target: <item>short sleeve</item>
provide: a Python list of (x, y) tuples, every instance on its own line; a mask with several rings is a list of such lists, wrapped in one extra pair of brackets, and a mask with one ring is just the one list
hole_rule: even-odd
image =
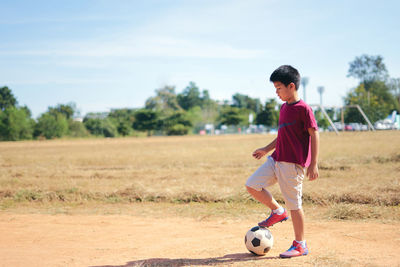
[(313, 129), (318, 130), (317, 122), (316, 122), (314, 114), (311, 108), (312, 107), (306, 106), (305, 123), (304, 122), (305, 130), (308, 130), (310, 128), (315, 128)]

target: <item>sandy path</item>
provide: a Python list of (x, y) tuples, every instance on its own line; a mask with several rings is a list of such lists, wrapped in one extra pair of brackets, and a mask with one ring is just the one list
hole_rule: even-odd
[(275, 226), (271, 229), (275, 239), (274, 248), (264, 257), (255, 257), (247, 252), (243, 242), (244, 234), (255, 223), (248, 221), (235, 221), (213, 220), (200, 221), (189, 218), (177, 218), (173, 217), (159, 219), (117, 215), (55, 215), (29, 214), (25, 215), (5, 213), (0, 213), (0, 266), (7, 266), (191, 266), (196, 265), (267, 266), (340, 265), (400, 266), (400, 257), (398, 251), (400, 240), (399, 224), (385, 224), (356, 222), (325, 222), (309, 221), (307, 227), (310, 256), (293, 259), (278, 259), (277, 255), (289, 247), (292, 239), (291, 222), (286, 222)]

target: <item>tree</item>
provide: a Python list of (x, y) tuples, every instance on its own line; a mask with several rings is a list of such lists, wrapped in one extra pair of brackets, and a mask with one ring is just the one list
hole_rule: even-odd
[(163, 128), (167, 135), (186, 135), (192, 126), (192, 123), (190, 119), (187, 115), (186, 112), (175, 112), (175, 113), (163, 120)]
[(68, 132), (68, 121), (65, 116), (65, 115), (59, 113), (55, 114), (51, 114), (50, 112), (46, 112), (41, 115), (38, 120), (36, 126), (35, 124), (34, 136), (37, 137), (42, 136), (46, 138), (46, 139), (59, 138), (67, 134)]
[(388, 77), (388, 72), (384, 63), (383, 62), (383, 57), (378, 55), (379, 56), (370, 56), (365, 54), (355, 58), (355, 60), (349, 63), (350, 65), (347, 77), (353, 77), (358, 79), (364, 84), (367, 92), (369, 88), (368, 84), (377, 81), (385, 81)]
[[(385, 117), (393, 110), (399, 110), (399, 103), (392, 94), (394, 88), (396, 88), (396, 83), (388, 81), (388, 72), (381, 56), (375, 56), (363, 55), (357, 58), (352, 62), (350, 62), (350, 67), (347, 76), (356, 78), (360, 80), (359, 86), (349, 92), (345, 99), (345, 104), (347, 105), (358, 104), (364, 111), (369, 119), (374, 122)], [(345, 122), (356, 122), (363, 121), (363, 119), (357, 110), (353, 109), (347, 109), (345, 113)]]
[(90, 133), (91, 134), (97, 136), (103, 136), (103, 132), (102, 119), (100, 118), (93, 118), (85, 117), (83, 121), (84, 125), (86, 128)]
[(242, 122), (243, 118), (241, 115), (240, 110), (240, 108), (227, 106), (228, 107), (223, 108), (218, 119), (222, 125), (238, 125)]
[(140, 109), (135, 112), (135, 120), (133, 124), (133, 128), (139, 131), (147, 131), (148, 136), (151, 136), (153, 131), (159, 129), (160, 127), (159, 113), (155, 111), (147, 109)]
[(95, 116), (95, 114), (87, 114), (90, 115), (85, 117), (83, 122), (85, 126), (91, 134), (98, 136), (111, 137), (116, 137), (118, 134), (116, 127), (112, 122), (110, 118), (106, 117), (99, 116)]
[(34, 122), (31, 118), (29, 109), (26, 107), (7, 107), (4, 111), (0, 111), (0, 140), (7, 141), (15, 141), (27, 139), (31, 139), (32, 138)]
[(5, 86), (0, 88), (0, 110), (5, 110), (5, 109), (10, 107), (14, 107), (17, 105), (17, 101), (16, 99), (9, 88)]
[(202, 107), (205, 103), (206, 104), (211, 101), (213, 100), (211, 98), (208, 90), (204, 89), (202, 92), (201, 100), (202, 104)]
[(178, 94), (177, 99), (179, 104), (184, 110), (188, 110), (196, 106), (201, 106), (202, 104), (202, 98), (200, 97), (200, 93), (199, 89), (195, 83), (194, 82), (190, 82), (189, 84), (184, 90), (181, 94)]
[(192, 113), (192, 111), (197, 111), (195, 110), (200, 109), (200, 112), (198, 112), (200, 115), (200, 120), (192, 120), (192, 122), (195, 127), (199, 127), (200, 123), (203, 126), (210, 123), (215, 123), (219, 114), (219, 106), (217, 102), (211, 98), (208, 90), (204, 90), (202, 91), (201, 102), (201, 107), (196, 106), (188, 110), (189, 113)]
[(319, 128), (326, 129), (330, 126), (328, 119), (326, 118), (320, 109), (319, 109), (315, 111), (315, 118), (317, 122)]
[[(348, 105), (358, 104), (362, 108), (369, 119), (373, 122), (384, 118), (394, 110), (399, 110), (399, 105), (392, 94), (390, 92), (388, 86), (384, 82), (380, 81), (376, 81), (370, 84), (370, 90), (367, 92), (363, 83), (362, 83), (356, 88), (350, 91), (345, 98), (345, 104)], [(354, 109), (346, 109), (345, 116), (345, 122), (359, 122), (364, 120), (358, 110)], [(370, 91), (370, 96), (367, 95)]]
[(185, 117), (191, 122), (193, 129), (194, 132), (197, 133), (204, 128), (207, 123), (211, 123), (215, 121), (209, 116), (211, 115), (211, 111), (208, 107), (202, 108), (198, 106), (196, 106), (187, 111)]
[(114, 109), (116, 110), (112, 110), (108, 115), (108, 119), (109, 117), (115, 126), (119, 134), (123, 136), (126, 136), (130, 134), (132, 130), (132, 125), (135, 120), (135, 110), (133, 109)]
[(279, 118), (279, 111), (277, 110), (278, 104), (275, 99), (270, 98), (272, 99), (267, 100), (264, 109), (256, 115), (256, 121), (255, 119), (256, 124), (260, 125), (264, 125), (268, 127), (277, 127)]
[(239, 93), (237, 93), (232, 96), (232, 106), (234, 107), (243, 108), (247, 108), (247, 101), (248, 97), (249, 96), (245, 95)]
[(74, 115), (76, 112), (76, 104), (71, 102), (72, 103), (66, 104), (58, 104), (57, 106), (48, 108), (48, 113), (52, 114), (53, 115), (59, 114), (63, 114), (67, 120), (72, 119)]
[(102, 131), (104, 136), (107, 137), (114, 137), (118, 136), (118, 132), (116, 127), (109, 118), (106, 118), (101, 121), (102, 122), (101, 127), (102, 125)]
[(241, 93), (237, 93), (231, 97), (233, 102), (232, 107), (245, 108), (253, 111), (256, 113), (260, 112), (262, 108), (262, 106), (261, 101), (257, 98), (252, 98), (246, 95), (240, 94)]
[(126, 108), (122, 109), (113, 109), (107, 116), (118, 121), (124, 121), (128, 122), (133, 123), (135, 115), (135, 109), (130, 109)]
[[(85, 129), (84, 130), (84, 125), (80, 122), (74, 122), (73, 119), (74, 115), (77, 113), (76, 104), (72, 102), (67, 104), (59, 104), (54, 107), (48, 107), (48, 111), (41, 115), (35, 128), (34, 137), (43, 136), (48, 139), (54, 138), (58, 138), (62, 137), (66, 135), (70, 135), (76, 137), (81, 137), (89, 135)], [(50, 128), (55, 127), (52, 129)]]
[(394, 96), (397, 100), (397, 101), (400, 106), (400, 78), (392, 78), (391, 80), (390, 78), (389, 86), (390, 90)]
[(68, 126), (69, 132), (68, 130), (68, 135), (72, 137), (86, 137), (90, 135), (90, 134), (84, 124), (80, 121), (78, 121), (68, 120)]
[(117, 130), (120, 135), (125, 136), (129, 135), (131, 133), (132, 127), (131, 129), (131, 124), (129, 124), (126, 122), (121, 121), (117, 126)]
[(156, 96), (148, 98), (146, 101), (145, 106), (146, 109), (151, 109), (157, 111), (162, 111), (167, 113), (171, 113), (174, 111), (182, 109), (178, 103), (178, 101), (177, 96), (175, 92), (175, 87), (173, 86), (166, 86), (164, 87), (156, 90)]

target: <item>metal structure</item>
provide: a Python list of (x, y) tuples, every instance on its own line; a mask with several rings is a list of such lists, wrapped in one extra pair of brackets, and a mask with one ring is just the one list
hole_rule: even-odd
[[(374, 127), (368, 118), (359, 105), (349, 105), (341, 107), (341, 120), (342, 126), (345, 126), (344, 125), (344, 108), (357, 108), (358, 110), (361, 114), (368, 124), (370, 130), (375, 131), (375, 129)], [(343, 127), (342, 128), (342, 131), (344, 131), (344, 127)]]
[[(368, 124), (370, 130), (375, 131), (375, 129), (374, 127), (362, 109), (359, 105), (347, 105), (345, 106), (339, 107), (341, 110), (341, 115), (342, 131), (346, 130), (345, 129), (344, 124), (344, 109), (347, 108), (357, 108), (357, 109), (361, 114), (365, 120)], [(326, 111), (324, 105), (312, 104), (309, 106), (319, 108), (323, 114), (329, 122), (336, 134), (339, 135), (339, 131), (338, 130), (329, 116)], [(331, 107), (334, 108), (338, 108), (336, 107)]]
[(336, 127), (331, 119), (327, 113), (325, 109), (322, 105), (314, 104), (309, 105), (312, 107), (318, 107), (320, 109), (323, 114), (327, 119), (337, 135), (339, 135), (339, 133)]

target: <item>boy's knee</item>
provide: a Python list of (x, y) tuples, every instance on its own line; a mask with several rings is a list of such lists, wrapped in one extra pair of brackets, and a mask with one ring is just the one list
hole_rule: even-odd
[(299, 207), (295, 207), (289, 208), (288, 206), (288, 210), (290, 210), (290, 212), (299, 213), (303, 212), (302, 206), (297, 206)]

